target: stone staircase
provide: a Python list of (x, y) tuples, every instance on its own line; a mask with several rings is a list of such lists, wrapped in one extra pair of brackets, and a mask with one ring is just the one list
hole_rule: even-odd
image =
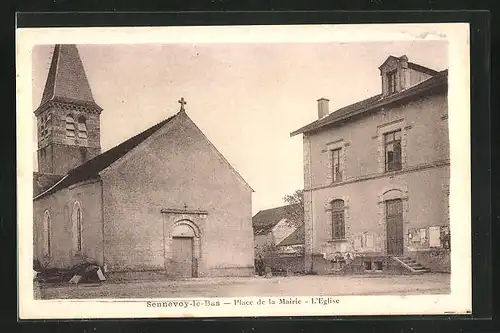
[(392, 257), (406, 268), (413, 273), (425, 273), (429, 272), (429, 269), (428, 269), (419, 263), (415, 260), (411, 258), (402, 256), (403, 257)]
[(424, 274), (432, 271), (430, 268), (425, 266), (415, 259), (405, 256), (389, 256), (377, 254), (359, 256), (355, 258), (350, 262), (338, 265), (331, 263), (331, 262), (321, 258), (315, 258), (314, 267), (318, 274), (337, 275), (363, 275), (367, 274), (371, 275), (375, 274), (396, 275), (411, 275)]

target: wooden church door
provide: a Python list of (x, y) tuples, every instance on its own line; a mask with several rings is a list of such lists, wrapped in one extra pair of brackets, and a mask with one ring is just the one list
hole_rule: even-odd
[(387, 244), (387, 254), (397, 256), (402, 255), (404, 251), (403, 237), (403, 205), (401, 199), (395, 199), (386, 201), (386, 210)]
[(193, 238), (189, 237), (173, 237), (172, 240), (173, 260), (174, 264), (174, 275), (180, 277), (193, 277)]

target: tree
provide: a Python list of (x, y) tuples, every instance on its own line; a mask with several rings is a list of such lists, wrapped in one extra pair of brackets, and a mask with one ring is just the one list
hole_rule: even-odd
[(283, 199), (287, 205), (285, 209), (286, 218), (297, 226), (302, 226), (304, 221), (304, 201), (303, 190), (296, 190), (294, 193), (285, 195)]

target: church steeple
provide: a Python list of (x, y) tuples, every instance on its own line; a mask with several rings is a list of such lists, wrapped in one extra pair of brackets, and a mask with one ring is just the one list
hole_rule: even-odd
[(77, 49), (75, 45), (67, 44), (62, 45), (55, 45), (53, 55), (41, 101), (39, 108), (34, 112), (36, 113), (47, 103), (52, 101), (69, 102), (96, 109), (99, 113), (103, 110), (95, 103), (85, 70)]
[(77, 49), (76, 45), (55, 45), (52, 59), (40, 105), (35, 111), (38, 128), (38, 167), (40, 173), (48, 173), (62, 175), (90, 159), (100, 154), (100, 114), (103, 110), (94, 100), (85, 70)]

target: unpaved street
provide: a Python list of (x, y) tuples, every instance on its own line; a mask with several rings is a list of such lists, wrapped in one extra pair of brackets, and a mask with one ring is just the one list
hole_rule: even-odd
[(42, 299), (71, 299), (104, 298), (165, 298), (188, 297), (234, 297), (257, 296), (330, 296), (359, 295), (403, 295), (426, 294), (442, 294), (450, 292), (450, 274), (424, 274), (422, 275), (388, 276), (300, 276), (263, 278), (259, 277), (237, 278), (202, 278), (172, 281), (174, 280), (147, 281), (107, 282), (100, 284), (87, 284), (55, 286), (41, 286), (40, 292)]

